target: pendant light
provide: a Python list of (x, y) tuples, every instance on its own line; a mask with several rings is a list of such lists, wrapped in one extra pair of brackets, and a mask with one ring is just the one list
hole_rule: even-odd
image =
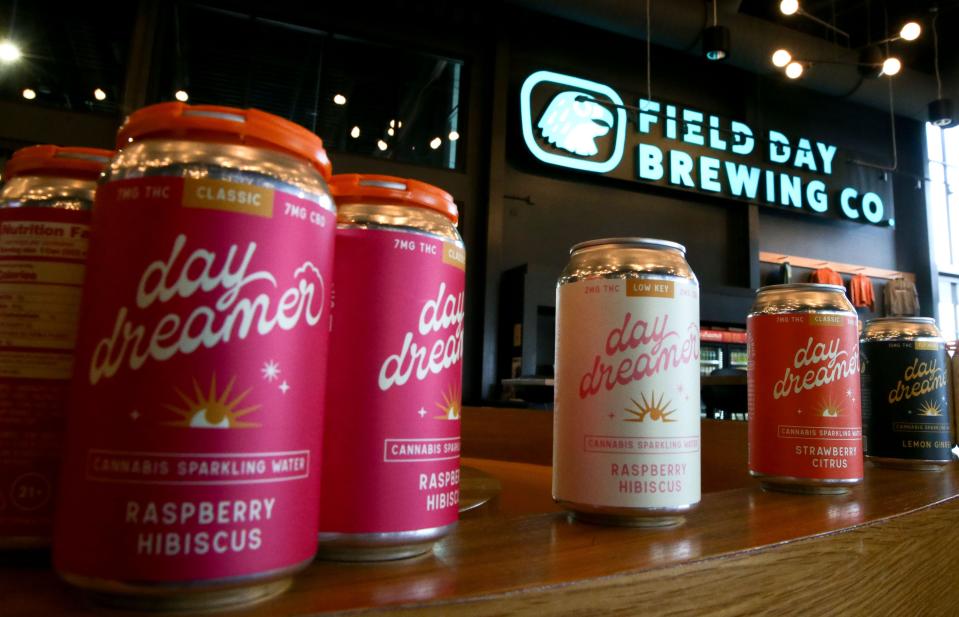
[(939, 65), (938, 40), (936, 22), (939, 16), (938, 11), (935, 7), (934, 10), (935, 14), (932, 21), (934, 52), (934, 68), (937, 85), (937, 99), (932, 101), (928, 105), (928, 117), (931, 124), (944, 128), (951, 126), (954, 122), (954, 112), (952, 99), (942, 97), (942, 84)]
[(703, 52), (707, 60), (716, 61), (722, 60), (727, 57), (730, 47), (730, 32), (727, 27), (718, 25), (717, 10), (718, 0), (712, 0), (713, 18), (713, 24), (703, 31)]

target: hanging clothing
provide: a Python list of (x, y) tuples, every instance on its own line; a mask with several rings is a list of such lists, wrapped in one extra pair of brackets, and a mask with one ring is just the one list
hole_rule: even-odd
[(884, 291), (884, 299), (886, 310), (886, 314), (890, 316), (916, 316), (919, 312), (919, 303), (917, 291), (913, 282), (903, 278), (897, 278), (889, 281), (885, 286)]
[(875, 311), (875, 299), (873, 286), (870, 278), (865, 275), (860, 273), (853, 276), (849, 282), (849, 288), (851, 300), (854, 306), (858, 308), (863, 308), (868, 307), (871, 311)]
[(788, 284), (791, 282), (792, 274), (792, 270), (791, 265), (788, 260), (781, 263), (779, 270), (779, 278), (783, 284)]
[(830, 268), (824, 267), (813, 271), (810, 277), (810, 281), (813, 283), (834, 285), (843, 286), (843, 281), (841, 276), (835, 271)]
[(787, 284), (791, 282), (792, 274), (792, 268), (788, 261), (780, 263), (779, 268), (769, 273), (766, 279), (766, 285)]

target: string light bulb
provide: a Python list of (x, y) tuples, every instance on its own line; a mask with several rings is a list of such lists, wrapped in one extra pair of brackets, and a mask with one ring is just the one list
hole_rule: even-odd
[(782, 14), (789, 16), (794, 14), (799, 11), (799, 4), (798, 0), (781, 0), (779, 7)]
[(778, 49), (772, 54), (771, 59), (774, 66), (781, 68), (785, 67), (792, 61), (792, 57), (789, 51), (785, 49)]
[(920, 35), (922, 31), (920, 24), (914, 21), (910, 21), (903, 25), (900, 31), (900, 36), (903, 40), (910, 41), (916, 40)]
[(902, 67), (901, 61), (895, 57), (889, 57), (884, 60), (882, 64), (881, 73), (888, 76), (892, 76), (898, 74)]

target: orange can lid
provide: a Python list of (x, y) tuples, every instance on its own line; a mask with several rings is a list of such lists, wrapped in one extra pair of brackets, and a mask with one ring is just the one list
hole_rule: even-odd
[(149, 106), (136, 111), (127, 118), (117, 135), (117, 145), (118, 149), (138, 139), (164, 137), (247, 145), (280, 151), (306, 160), (328, 180), (332, 173), (331, 165), (320, 137), (301, 126), (278, 116), (255, 109), (245, 109), (207, 105), (189, 105), (179, 102), (167, 102)]
[(450, 194), (432, 185), (415, 180), (384, 175), (362, 174), (339, 174), (333, 176), (329, 183), (331, 193), (338, 204), (363, 202), (380, 203), (399, 203), (427, 208), (437, 211), (449, 218), (455, 224), (458, 220), (458, 210)]
[(66, 177), (82, 179), (97, 179), (109, 164), (114, 152), (102, 149), (79, 147), (61, 147), (53, 145), (35, 145), (17, 150), (7, 162), (4, 169), (4, 180), (18, 176), (33, 175)]

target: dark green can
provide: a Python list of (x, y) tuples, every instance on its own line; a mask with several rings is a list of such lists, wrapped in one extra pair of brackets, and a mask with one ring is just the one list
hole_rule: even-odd
[(889, 317), (875, 319), (866, 323), (861, 336), (861, 377), (864, 455), (875, 464), (881, 466), (937, 470), (952, 461), (953, 437), (950, 402), (950, 368), (945, 343), (933, 319), (914, 317)]

